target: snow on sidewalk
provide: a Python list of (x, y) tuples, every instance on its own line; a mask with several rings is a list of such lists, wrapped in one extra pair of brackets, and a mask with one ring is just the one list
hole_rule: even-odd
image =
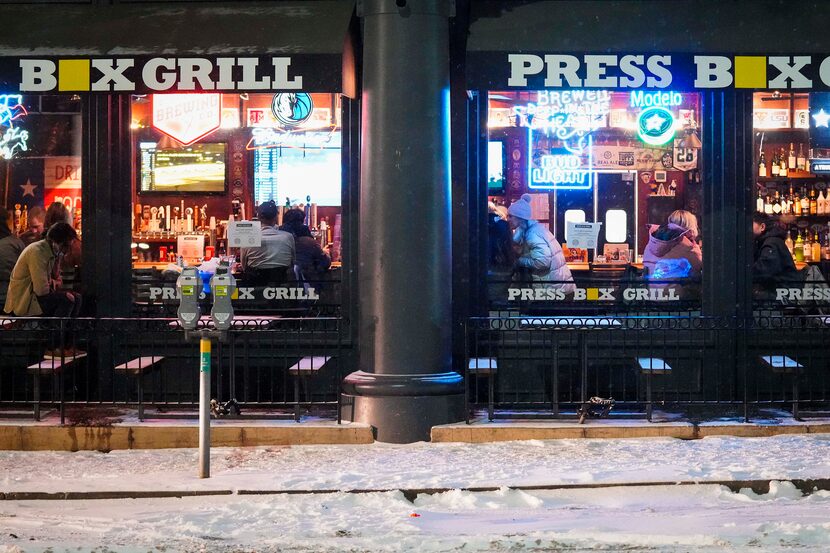
[(774, 484), (769, 494), (757, 495), (747, 490), (735, 494), (720, 486), (655, 486), (633, 490), (621, 488), (542, 491), (499, 490), (481, 493), (458, 491), (419, 496), (412, 504), (399, 492), (357, 494), (197, 497), (175, 499), (52, 501), (0, 501), (0, 551), (17, 552), (71, 551), (128, 552), (164, 551), (257, 552), (325, 552), (558, 551), (647, 551), (661, 553), (791, 551), (826, 553), (830, 548), (830, 492), (821, 491), (805, 497), (788, 482)]
[(626, 482), (654, 482), (813, 478), (830, 478), (830, 434), (803, 434), (760, 438), (712, 437), (691, 441), (663, 438), (606, 440), (592, 439), (482, 443), (420, 443), (405, 445), (376, 444), (353, 446), (279, 446), (240, 448), (213, 448), (211, 458), (211, 479), (197, 479), (197, 449), (144, 450), (119, 450), (108, 453), (90, 452), (40, 452), (0, 451), (0, 492), (132, 491), (238, 489), (257, 490), (317, 490), (439, 488)]

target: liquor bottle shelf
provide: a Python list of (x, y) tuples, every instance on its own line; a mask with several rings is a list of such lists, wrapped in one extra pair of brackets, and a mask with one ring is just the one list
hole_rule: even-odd
[(823, 222), (830, 221), (830, 214), (797, 215), (790, 213), (773, 213), (768, 215), (773, 217), (786, 218), (790, 219), (795, 222), (800, 220), (813, 221), (818, 221)]
[(819, 180), (827, 177), (823, 176), (819, 176), (814, 174), (803, 173), (799, 173), (793, 176), (781, 177), (756, 177), (757, 182), (762, 183), (785, 183), (791, 181), (798, 181), (800, 182), (812, 180)]

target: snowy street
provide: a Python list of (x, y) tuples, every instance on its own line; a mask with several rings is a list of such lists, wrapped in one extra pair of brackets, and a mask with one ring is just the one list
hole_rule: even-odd
[[(451, 491), (418, 497), (411, 503), (399, 489), (644, 482), (827, 478), (830, 473), (830, 435), (797, 435), (766, 438), (717, 437), (693, 441), (650, 439), (529, 441), (479, 444), (439, 444), (214, 448), (211, 480), (196, 479), (196, 450), (159, 450), (96, 452), (0, 452), (0, 492), (215, 490), (230, 490), (234, 495), (136, 500), (8, 500), (0, 502), (0, 545), (3, 551), (275, 551), (585, 551), (589, 550), (700, 551), (830, 551), (830, 491), (819, 491), (805, 496), (789, 482), (773, 482), (769, 493), (760, 495), (746, 489), (737, 494), (720, 485), (657, 486), (525, 491), (504, 488), (491, 492)], [(361, 490), (386, 489), (391, 491), (368, 493), (240, 495), (243, 490)]]

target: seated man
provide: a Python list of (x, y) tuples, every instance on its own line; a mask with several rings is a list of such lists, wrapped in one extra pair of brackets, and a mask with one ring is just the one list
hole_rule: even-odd
[(262, 229), (262, 242), (260, 247), (241, 248), (241, 262), (243, 273), (242, 280), (246, 286), (281, 286), (288, 279), (288, 269), (292, 270), (296, 260), (294, 238), (292, 233), (276, 229), (277, 207), (273, 201), (268, 201), (259, 206), (258, 213)]
[[(67, 223), (56, 223), (47, 231), (46, 238), (35, 242), (24, 249), (12, 270), (4, 310), (18, 316), (77, 317), (81, 307), (81, 296), (75, 292), (61, 290), (62, 282), (58, 273), (61, 257), (68, 252), (77, 235), (73, 228)], [(68, 348), (63, 350), (50, 351), (46, 353), (46, 357), (69, 357), (82, 354), (80, 350)], [(68, 343), (67, 336), (63, 336), (64, 343)]]
[(19, 236), (20, 239), (23, 243), (26, 246), (42, 238), (45, 231), (45, 213), (44, 209), (38, 206), (35, 206), (30, 209), (28, 213), (28, 229)]

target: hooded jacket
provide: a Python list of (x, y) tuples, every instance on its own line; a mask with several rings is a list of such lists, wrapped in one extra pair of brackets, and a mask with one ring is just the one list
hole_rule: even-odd
[(769, 289), (773, 289), (779, 284), (784, 284), (801, 281), (800, 277), (792, 257), (785, 243), (786, 232), (778, 226), (773, 226), (767, 229), (755, 241), (753, 276), (757, 284)]
[(546, 283), (545, 286), (560, 290), (566, 294), (573, 293), (575, 289), (572, 275), (568, 267), (561, 247), (550, 232), (535, 220), (528, 220), (525, 226), (518, 229), (514, 232), (513, 241), (520, 247), (520, 256), (517, 262), (518, 267), (529, 269), (533, 283)]
[(654, 275), (657, 264), (662, 260), (675, 260), (684, 259), (688, 261), (691, 269), (687, 277), (696, 281), (700, 280), (702, 269), (702, 253), (700, 247), (688, 237), (688, 230), (672, 222), (666, 225), (652, 228), (643, 256), (644, 267), (648, 269), (648, 275)]
[(55, 266), (61, 258), (53, 251), (52, 246), (48, 240), (40, 240), (24, 248), (13, 269), (10, 280), (4, 310), (8, 313), (13, 313), (18, 316), (37, 316), (43, 313), (37, 300), (37, 296), (44, 296), (52, 291), (52, 275), (55, 270)]

